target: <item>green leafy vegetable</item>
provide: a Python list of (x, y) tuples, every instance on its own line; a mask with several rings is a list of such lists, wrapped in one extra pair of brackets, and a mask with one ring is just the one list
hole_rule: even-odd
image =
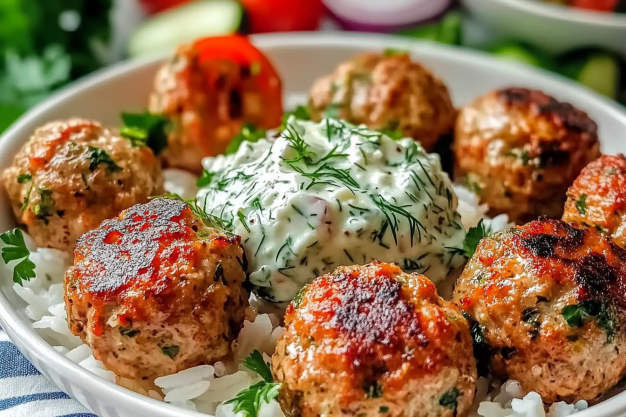
[(29, 280), (35, 277), (35, 265), (29, 258), (30, 252), (25, 243), (22, 230), (16, 228), (11, 231), (4, 232), (0, 236), (0, 238), (5, 245), (2, 249), (1, 255), (3, 260), (7, 266), (10, 261), (20, 260), (14, 267), (13, 272), (13, 281), (19, 285), (23, 285), (23, 280)]
[(462, 19), (460, 13), (456, 11), (452, 11), (445, 15), (443, 19), (439, 22), (434, 24), (424, 25), (416, 28), (401, 30), (398, 34), (414, 38), (428, 40), (444, 44), (457, 45), (461, 45), (463, 36), (462, 27)]
[(467, 320), (470, 327), (470, 331), (473, 341), (473, 350), (475, 358), (476, 358), (478, 374), (481, 376), (486, 376), (489, 372), (488, 367), (489, 361), (491, 357), (492, 347), (488, 344), (484, 335), (485, 327), (479, 323), (470, 315), (464, 311), (462, 316)]
[(389, 411), (389, 407), (387, 406), (380, 406), (379, 409), (379, 413), (387, 413)]
[(137, 329), (134, 329), (130, 327), (125, 327), (121, 326), (120, 325), (119, 330), (120, 335), (132, 338), (141, 332)]
[(239, 148), (243, 142), (250, 142), (254, 143), (259, 141), (261, 139), (266, 138), (267, 134), (266, 130), (258, 128), (252, 123), (244, 123), (244, 124), (240, 132), (232, 139), (227, 148), (225, 152), (226, 155), (236, 153)]
[(204, 169), (201, 177), (197, 179), (196, 184), (199, 188), (207, 186), (211, 183), (216, 174), (217, 173), (213, 172)]
[(53, 215), (53, 209), (55, 204), (54, 200), (52, 196), (52, 191), (48, 189), (43, 188), (39, 188), (39, 192), (40, 200), (38, 204), (36, 204), (33, 211), (38, 219), (43, 221), (47, 223), (48, 222), (47, 218)]
[(180, 349), (178, 345), (174, 345), (172, 346), (165, 346), (161, 347), (161, 350), (163, 354), (173, 359), (178, 355)]
[(478, 245), (482, 238), (489, 236), (491, 233), (491, 229), (485, 226), (483, 220), (481, 219), (478, 224), (478, 225), (469, 229), (465, 237), (463, 249), (464, 253), (467, 258), (471, 258), (474, 254)]
[(115, 163), (115, 162), (111, 157), (104, 149), (98, 148), (92, 146), (88, 146), (89, 154), (90, 165), (89, 167), (90, 171), (94, 171), (98, 166), (102, 164), (107, 168), (109, 172), (117, 172), (121, 170), (121, 167)]
[(614, 316), (609, 305), (605, 302), (592, 300), (587, 300), (574, 305), (570, 305), (563, 308), (562, 313), (563, 317), (570, 327), (583, 327), (585, 319), (592, 318), (596, 319), (598, 327), (605, 331), (607, 338), (607, 343), (611, 343), (614, 339), (616, 328), (616, 324)]
[(399, 122), (395, 120), (391, 120), (393, 121), (389, 121), (385, 127), (379, 130), (383, 134), (394, 140), (401, 140), (404, 136), (402, 130), (400, 129)]
[(269, 367), (262, 355), (258, 350), (256, 350), (243, 361), (244, 366), (261, 376), (263, 380), (239, 392), (236, 397), (226, 402), (225, 404), (234, 404), (234, 413), (242, 413), (244, 417), (258, 417), (261, 407), (263, 403), (269, 404), (271, 400), (277, 397), (281, 384), (273, 382), (273, 378)]
[(581, 194), (578, 199), (575, 203), (575, 206), (578, 211), (580, 215), (584, 217), (586, 215), (587, 207), (586, 198), (587, 200), (587, 195), (585, 194)]
[(121, 136), (128, 138), (133, 146), (148, 146), (156, 156), (160, 154), (167, 148), (167, 139), (171, 126), (171, 122), (167, 117), (160, 115), (146, 113), (123, 113), (121, 115), (124, 125), (120, 130)]
[(17, 179), (17, 182), (21, 184), (32, 180), (32, 175), (30, 174), (20, 174)]
[(462, 394), (460, 390), (456, 387), (453, 387), (442, 395), (439, 400), (439, 405), (440, 405), (451, 410), (456, 410), (458, 405), (458, 399)]

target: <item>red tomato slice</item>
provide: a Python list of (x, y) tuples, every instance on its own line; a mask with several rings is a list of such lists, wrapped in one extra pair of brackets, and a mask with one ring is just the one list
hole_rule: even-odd
[(194, 0), (140, 0), (140, 1), (146, 10), (149, 14), (153, 14), (158, 13), (167, 9), (189, 2)]
[(569, 4), (573, 7), (578, 8), (596, 11), (603, 12), (613, 12), (618, 4), (619, 0), (571, 0)]
[(308, 31), (318, 29), (322, 17), (324, 13), (324, 8), (322, 0), (240, 0), (249, 15), (252, 33), (280, 32), (285, 31)]

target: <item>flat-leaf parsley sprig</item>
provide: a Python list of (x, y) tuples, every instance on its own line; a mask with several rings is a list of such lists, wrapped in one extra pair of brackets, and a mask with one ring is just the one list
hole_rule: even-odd
[(35, 277), (35, 265), (29, 258), (30, 252), (25, 243), (22, 230), (17, 228), (10, 231), (5, 232), (0, 235), (0, 238), (5, 245), (2, 249), (1, 254), (3, 261), (7, 265), (12, 261), (20, 260), (13, 268), (13, 281), (19, 285), (23, 285), (23, 280), (29, 280)]
[(171, 122), (166, 116), (147, 113), (123, 113), (121, 115), (124, 125), (120, 130), (120, 135), (130, 140), (133, 146), (146, 146), (152, 149), (153, 153), (157, 155), (161, 154), (167, 147), (167, 137), (171, 128)]
[(274, 383), (270, 368), (264, 359), (262, 354), (258, 350), (254, 350), (243, 362), (244, 366), (261, 376), (263, 380), (256, 383), (246, 389), (239, 392), (235, 398), (225, 402), (225, 404), (234, 404), (233, 412), (237, 413), (241, 412), (244, 417), (258, 417), (261, 408), (263, 403), (269, 404), (271, 400), (277, 397), (281, 386), (281, 383)]

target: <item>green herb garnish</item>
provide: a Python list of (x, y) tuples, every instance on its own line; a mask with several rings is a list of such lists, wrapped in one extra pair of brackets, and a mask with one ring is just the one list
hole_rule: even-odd
[(250, 142), (254, 143), (259, 141), (261, 139), (266, 138), (267, 134), (266, 130), (257, 128), (254, 124), (245, 122), (241, 130), (231, 141), (226, 149), (225, 154), (227, 155), (231, 154), (236, 153), (239, 148), (243, 142)]
[(585, 194), (581, 194), (575, 204), (575, 206), (578, 211), (580, 215), (584, 217), (586, 215), (587, 207), (586, 198), (587, 200), (587, 195)]
[(19, 176), (18, 174), (17, 182), (21, 184), (32, 180), (32, 175), (30, 174), (20, 174)]
[(23, 284), (23, 280), (29, 280), (35, 277), (35, 265), (29, 258), (30, 252), (25, 243), (23, 233), (20, 229), (16, 228), (11, 231), (7, 231), (1, 234), (0, 238), (5, 245), (7, 245), (2, 248), (1, 255), (6, 266), (9, 262), (19, 260), (19, 262), (13, 267), (13, 281), (22, 286)]
[(271, 400), (277, 397), (281, 386), (281, 383), (274, 383), (270, 368), (263, 358), (262, 354), (257, 349), (243, 361), (244, 366), (260, 375), (264, 379), (245, 389), (239, 392), (235, 398), (225, 402), (225, 404), (234, 404), (233, 412), (237, 413), (241, 412), (244, 417), (258, 417), (262, 404), (265, 403), (269, 404)]
[(36, 216), (39, 220), (43, 220), (47, 225), (47, 218), (53, 215), (54, 200), (52, 196), (52, 191), (48, 189), (43, 188), (39, 188), (40, 201), (39, 204), (36, 204), (33, 210)]
[(611, 343), (614, 339), (616, 326), (615, 319), (608, 304), (604, 302), (592, 300), (587, 300), (574, 305), (570, 305), (563, 308), (562, 313), (563, 317), (570, 327), (582, 327), (586, 319), (591, 318), (596, 319), (598, 327), (605, 331), (607, 338), (607, 343)]
[(121, 136), (128, 138), (133, 146), (147, 146), (152, 150), (155, 155), (160, 155), (167, 146), (167, 139), (171, 126), (170, 120), (164, 116), (147, 113), (123, 113), (121, 115), (124, 125), (120, 130)]
[(379, 413), (387, 413), (389, 411), (389, 407), (387, 406), (380, 406), (379, 409)]
[(133, 337), (140, 333), (140, 331), (136, 329), (134, 329), (130, 327), (125, 327), (121, 326), (120, 325), (119, 330), (120, 335), (132, 338)]
[(491, 233), (491, 228), (484, 225), (483, 219), (481, 219), (478, 224), (478, 225), (469, 229), (466, 235), (463, 248), (464, 254), (467, 258), (471, 258), (474, 254), (480, 241), (485, 237), (489, 236)]
[(94, 147), (92, 146), (88, 146), (90, 163), (89, 168), (92, 173), (100, 165), (104, 165), (108, 170), (110, 172), (119, 172), (122, 168), (118, 165), (115, 162), (111, 157), (110, 154), (103, 149)]
[(216, 175), (216, 173), (214, 172), (209, 171), (205, 169), (203, 172), (201, 177), (197, 179), (196, 184), (199, 188), (207, 186), (213, 181), (213, 179)]
[(541, 324), (539, 321), (539, 315), (540, 317), (539, 311), (535, 308), (526, 308), (522, 313), (522, 317), (523, 321), (527, 323), (531, 328), (530, 335), (531, 339), (535, 339), (538, 335)]
[(152, 197), (150, 198), (163, 198), (181, 201), (188, 205), (194, 215), (201, 219), (206, 226), (224, 229), (225, 231), (232, 232), (233, 228), (232, 221), (228, 222), (219, 217), (207, 213), (198, 203), (196, 198), (190, 199), (183, 199), (180, 195), (171, 193), (160, 196)]
[(173, 359), (178, 355), (180, 349), (178, 345), (174, 345), (172, 346), (165, 346), (161, 347), (161, 350), (163, 354)]
[(456, 411), (458, 404), (458, 399), (462, 394), (457, 387), (453, 387), (442, 395), (439, 400), (439, 405), (452, 410)]
[(408, 55), (409, 51), (407, 50), (390, 48), (386, 48), (383, 52), (384, 57), (392, 57), (402, 55)]

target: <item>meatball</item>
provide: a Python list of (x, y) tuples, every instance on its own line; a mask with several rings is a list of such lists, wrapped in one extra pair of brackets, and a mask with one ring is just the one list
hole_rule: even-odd
[(609, 237), (622, 247), (626, 249), (626, 157), (622, 155), (611, 156), (605, 155), (585, 167), (568, 191), (563, 220), (570, 222), (575, 222), (588, 227), (594, 227), (603, 234)]
[(391, 56), (387, 54), (372, 53), (357, 56), (339, 66), (333, 74), (317, 80), (311, 88), (309, 102), (312, 120), (319, 121), (325, 116), (340, 118), (355, 124), (364, 124), (373, 129), (400, 130), (404, 136), (411, 137), (420, 142), (426, 150), (431, 151), (441, 136), (452, 132), (456, 113), (447, 89), (443, 82), (420, 64), (412, 61), (407, 53), (395, 54)]
[(395, 264), (375, 262), (364, 266), (339, 267), (332, 273), (317, 278), (304, 288), (288, 307), (285, 318), (286, 330), (278, 342), (273, 361), (273, 372), (276, 382), (282, 382), (278, 400), (286, 416), (357, 416), (368, 415), (436, 417), (466, 416), (473, 401), (477, 375), (468, 325), (457, 308), (437, 295), (434, 284), (422, 275), (405, 273)]
[(239, 237), (226, 234), (210, 226), (208, 220), (196, 216), (187, 204), (181, 201), (160, 198), (124, 211), (116, 218), (104, 221), (98, 229), (89, 232), (80, 238), (76, 245), (74, 265), (67, 271), (64, 281), (66, 309), (71, 330), (93, 349), (95, 357), (104, 363), (106, 368), (125, 378), (148, 380), (219, 360), (229, 354), (229, 345), (237, 336), (242, 326), (248, 304), (248, 294), (242, 285), (245, 279), (245, 263)]
[(3, 172), (2, 179), (18, 221), (26, 226), (29, 233), (39, 247), (49, 247), (71, 252), (77, 239), (86, 232), (97, 227), (104, 220), (135, 204), (147, 202), (150, 195), (163, 194), (164, 180), (160, 163), (148, 147), (135, 147), (127, 139), (91, 120), (74, 118), (70, 120), (51, 122), (36, 130), (34, 134), (16, 155), (12, 166)]
[(507, 376), (521, 383), (524, 390), (538, 392), (545, 402), (586, 400), (593, 401), (614, 385), (625, 375), (626, 361), (625, 297), (623, 290), (626, 280), (626, 252), (592, 229), (581, 229), (562, 221), (544, 219), (502, 232), (483, 239), (457, 282), (452, 299), (471, 319), (476, 344), (475, 353), (496, 375)]
[[(282, 119), (282, 92), (281, 81), (269, 60), (243, 37), (230, 36), (201, 39), (192, 44), (180, 46), (174, 57), (158, 71), (149, 103), (149, 112), (167, 116), (173, 123), (168, 138), (168, 146), (162, 155), (167, 165), (197, 172), (202, 170), (202, 157), (222, 154), (231, 140), (241, 129), (244, 122), (250, 122), (258, 127), (266, 129), (278, 127)], [(237, 54), (230, 57), (222, 56), (225, 49)]]
[(460, 110), (456, 125), (454, 147), (456, 158), (455, 176), (459, 179), (464, 177), (468, 184), (491, 209), (491, 215), (507, 214), (512, 221), (522, 223), (542, 215), (554, 218), (561, 218), (567, 189), (585, 166), (600, 155), (596, 124), (583, 112), (566, 103), (561, 102), (539, 91), (520, 88), (508, 88), (488, 93)]

